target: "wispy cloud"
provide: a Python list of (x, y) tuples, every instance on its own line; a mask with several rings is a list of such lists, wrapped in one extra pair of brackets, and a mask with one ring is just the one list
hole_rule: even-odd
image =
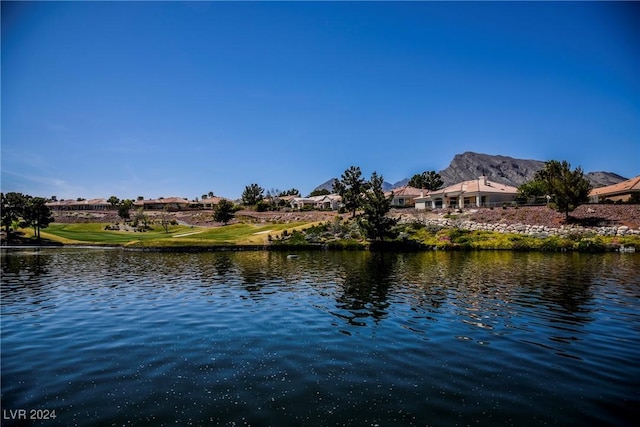
[(48, 197), (54, 195), (61, 199), (73, 198), (80, 197), (87, 193), (86, 188), (75, 184), (72, 184), (62, 179), (44, 175), (30, 175), (10, 170), (2, 169), (2, 181), (1, 186), (3, 192), (15, 191), (37, 196)]

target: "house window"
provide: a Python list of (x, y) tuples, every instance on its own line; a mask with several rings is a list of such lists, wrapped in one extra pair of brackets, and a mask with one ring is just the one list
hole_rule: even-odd
[(400, 206), (403, 206), (405, 203), (405, 199), (401, 198), (398, 201)]

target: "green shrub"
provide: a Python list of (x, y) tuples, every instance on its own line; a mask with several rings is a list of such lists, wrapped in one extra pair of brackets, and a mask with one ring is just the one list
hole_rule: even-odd
[(571, 240), (557, 236), (553, 236), (542, 239), (538, 249), (545, 252), (554, 252), (565, 251), (573, 247), (573, 243)]
[(597, 237), (589, 238), (583, 238), (578, 241), (574, 243), (573, 248), (580, 252), (603, 252), (606, 250), (606, 246), (604, 242), (601, 238)]

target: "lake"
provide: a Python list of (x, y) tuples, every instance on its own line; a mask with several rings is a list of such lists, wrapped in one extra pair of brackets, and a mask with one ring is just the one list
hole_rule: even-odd
[(496, 252), (431, 252), (398, 254), (361, 251), (280, 253), (276, 252), (225, 252), (192, 254), (129, 252), (118, 249), (70, 249), (2, 250), (1, 357), (2, 425), (83, 426), (183, 426), (192, 425), (313, 426), (596, 425), (632, 426), (640, 416), (640, 256), (635, 254), (559, 254)]

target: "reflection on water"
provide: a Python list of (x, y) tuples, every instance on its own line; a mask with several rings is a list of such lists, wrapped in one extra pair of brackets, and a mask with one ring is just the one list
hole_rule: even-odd
[[(2, 252), (2, 409), (56, 408), (57, 419), (45, 425), (233, 425), (444, 425), (461, 424), (494, 425), (588, 424), (633, 425), (640, 412), (640, 258), (636, 255), (545, 254), (500, 252), (391, 254), (364, 252), (303, 252), (293, 259), (282, 253), (260, 252), (184, 254), (133, 253), (120, 250), (57, 249), (53, 250)], [(3, 419), (3, 425), (27, 425), (14, 419)]]

